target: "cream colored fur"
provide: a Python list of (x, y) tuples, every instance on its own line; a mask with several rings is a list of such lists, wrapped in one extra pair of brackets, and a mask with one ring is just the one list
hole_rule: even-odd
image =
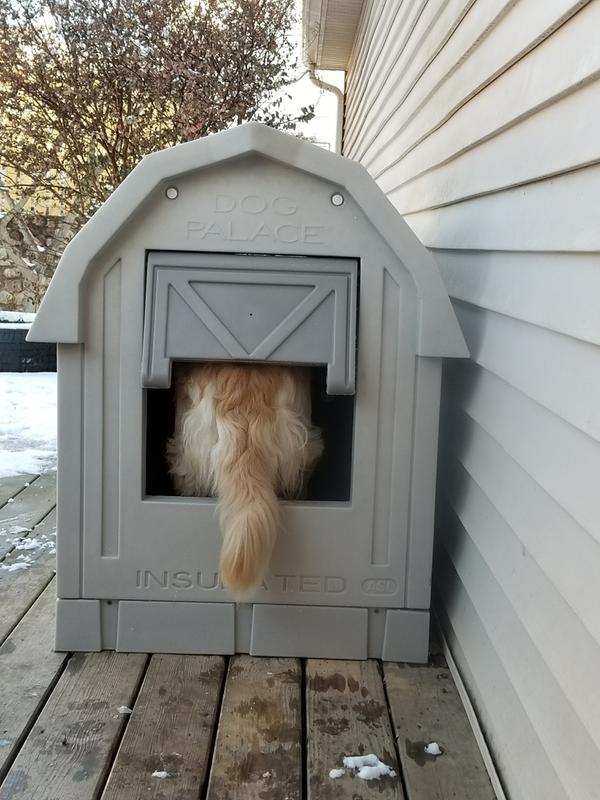
[(239, 596), (259, 585), (267, 570), (281, 520), (281, 511), (277, 496), (300, 497), (307, 479), (323, 448), (320, 432), (311, 423), (310, 374), (304, 369), (282, 365), (219, 364), (193, 364), (180, 368), (176, 384), (176, 408), (175, 431), (168, 444), (167, 455), (176, 490), (179, 494), (197, 496), (216, 495), (219, 499), (219, 510), (223, 541), (221, 550), (220, 569), (225, 586)]

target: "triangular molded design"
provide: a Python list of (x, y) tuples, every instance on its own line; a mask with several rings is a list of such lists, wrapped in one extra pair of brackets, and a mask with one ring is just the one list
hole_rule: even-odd
[(200, 318), (195, 311), (181, 295), (175, 286), (171, 284), (168, 288), (168, 314), (176, 316), (182, 323), (178, 326), (166, 326), (166, 352), (177, 351), (180, 358), (193, 358), (197, 355), (198, 341), (202, 341), (207, 357), (228, 359), (231, 355), (210, 329)]
[(248, 355), (252, 354), (277, 327), (314, 291), (315, 287), (308, 285), (288, 285), (284, 286), (254, 283), (190, 282), (189, 286), (204, 302), (221, 323), (231, 334)]

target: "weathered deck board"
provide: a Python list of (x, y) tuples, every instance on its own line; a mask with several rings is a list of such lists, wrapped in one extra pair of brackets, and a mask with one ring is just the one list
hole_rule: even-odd
[[(226, 663), (222, 657), (167, 655), (156, 655), (152, 658), (101, 800), (197, 800), (205, 780)], [(168, 778), (151, 777), (155, 771), (167, 771)]]
[(209, 784), (207, 800), (299, 800), (302, 796), (302, 764), (301, 667), (298, 659), (284, 658), (253, 658), (249, 656), (238, 656), (231, 659), (228, 671)]
[[(398, 800), (404, 797), (391, 726), (381, 676), (376, 662), (372, 660), (366, 662), (321, 660), (307, 660), (306, 672), (307, 680), (306, 696), (308, 751), (308, 796), (309, 800)], [(330, 770), (343, 767), (343, 756), (363, 755), (374, 754), (396, 772), (396, 777), (386, 776), (376, 780), (364, 781), (350, 771), (336, 780), (329, 777)]]
[(66, 654), (53, 652), (54, 632), (54, 612), (55, 602), (54, 587), (50, 586), (42, 594), (25, 617), (0, 648), (0, 662), (2, 669), (2, 679), (0, 683), (0, 781), (4, 776), (8, 766), (19, 748), (24, 737), (55, 683), (67, 658)]
[(0, 558), (10, 552), (14, 547), (13, 540), (25, 531), (30, 530), (48, 514), (56, 504), (56, 476), (53, 472), (41, 476), (22, 491), (15, 496), (12, 503), (8, 503), (0, 509)]
[[(50, 582), (55, 572), (56, 557), (53, 551), (54, 547), (46, 547), (46, 542), (55, 543), (54, 534), (56, 530), (56, 512), (54, 508), (34, 531), (34, 536), (43, 542), (39, 547), (30, 550), (14, 551), (7, 555), (2, 563), (7, 566), (17, 563), (21, 554), (30, 558), (29, 564), (25, 569), (12, 572), (5, 569), (0, 569), (0, 643), (4, 640), (35, 600)], [(47, 540), (42, 540), (41, 536), (46, 536)], [(50, 627), (54, 628), (54, 618)]]
[(117, 710), (120, 706), (132, 703), (146, 664), (147, 656), (104, 652), (84, 655), (78, 653), (72, 657), (8, 773), (0, 788), (0, 800), (94, 800), (102, 784), (126, 720)]
[(4, 506), (10, 498), (14, 498), (19, 492), (26, 488), (26, 484), (30, 484), (37, 479), (38, 476), (33, 474), (23, 474), (15, 476), (2, 478), (0, 484), (0, 507)]
[[(444, 800), (455, 797), (465, 800), (494, 800), (494, 794), (464, 709), (450, 673), (447, 667), (420, 666), (386, 663), (384, 667), (385, 681), (406, 784), (410, 800)], [(426, 753), (424, 747), (431, 742), (438, 742), (443, 754), (437, 757)]]

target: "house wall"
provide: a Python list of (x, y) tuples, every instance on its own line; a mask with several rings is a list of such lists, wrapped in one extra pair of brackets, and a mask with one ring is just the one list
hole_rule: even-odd
[(446, 634), (480, 716), (507, 792), (513, 800), (590, 800), (600, 797), (600, 600), (600, 45), (600, 0), (367, 0), (355, 39), (347, 80), (344, 153), (365, 165), (439, 263), (473, 357), (447, 370), (444, 387), (445, 407), (439, 491), (435, 593)]

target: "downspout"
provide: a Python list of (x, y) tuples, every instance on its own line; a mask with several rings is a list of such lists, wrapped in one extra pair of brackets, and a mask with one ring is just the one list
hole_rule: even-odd
[(309, 78), (314, 85), (323, 90), (331, 92), (335, 95), (337, 102), (336, 126), (335, 133), (335, 153), (342, 155), (342, 141), (344, 113), (344, 93), (336, 86), (324, 81), (316, 75), (314, 63), (308, 66), (308, 72)]

